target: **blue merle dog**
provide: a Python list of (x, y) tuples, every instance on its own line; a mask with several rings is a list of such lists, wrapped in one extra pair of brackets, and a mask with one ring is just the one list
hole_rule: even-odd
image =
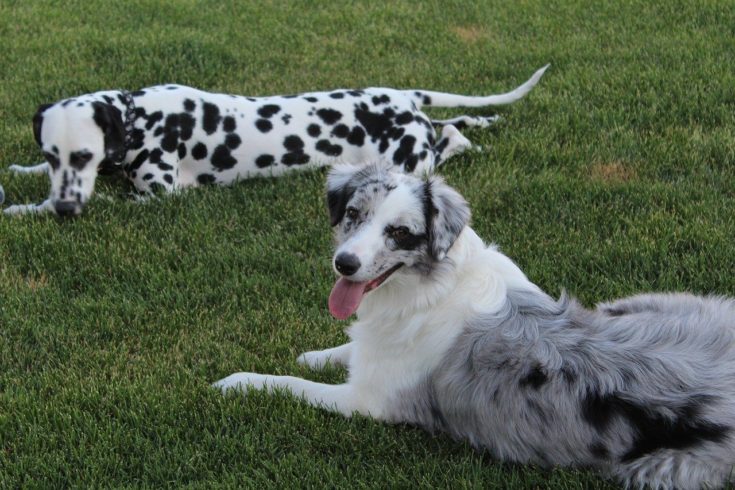
[[(43, 204), (11, 206), (4, 211), (10, 214), (39, 211), (53, 211), (60, 215), (77, 215), (91, 196), (97, 174), (122, 170), (142, 195), (148, 194), (158, 188), (167, 191), (204, 184), (226, 185), (238, 180), (258, 175), (277, 176), (291, 169), (304, 169), (344, 162), (361, 163), (388, 160), (408, 173), (430, 171), (451, 156), (473, 146), (458, 130), (466, 126), (486, 126), (496, 118), (463, 116), (446, 120), (431, 120), (421, 111), (422, 107), (478, 107), (511, 103), (526, 95), (537, 83), (545, 71), (546, 66), (536, 72), (528, 81), (509, 93), (494, 96), (474, 97), (419, 90), (399, 90), (380, 88), (311, 93), (290, 96), (250, 97), (210, 93), (180, 85), (156, 86), (133, 92), (107, 91), (83, 95), (40, 107), (33, 120), (34, 135), (46, 161), (31, 167), (11, 166), (11, 170), (26, 173), (48, 173), (51, 180), (50, 196)], [(438, 139), (434, 126), (443, 126)]]
[(334, 166), (328, 179), (328, 205), (337, 243), (332, 265), (339, 276), (328, 301), (331, 314), (340, 319), (358, 315), (347, 331), (351, 342), (329, 349), (301, 354), (299, 361), (317, 369), (330, 362), (348, 367), (348, 382), (331, 386), (291, 376), (236, 373), (215, 383), (221, 390), (285, 389), (313, 404), (349, 416), (355, 412), (389, 422), (414, 424), (431, 431), (441, 431), (485, 449), (501, 461), (596, 468), (634, 487), (658, 489), (718, 487), (732, 478), (735, 450), (735, 299), (684, 294), (644, 294), (586, 308), (565, 295), (556, 301), (531, 282), (509, 258), (487, 244), (467, 225), (471, 213), (465, 200), (437, 176), (423, 179), (382, 166)]

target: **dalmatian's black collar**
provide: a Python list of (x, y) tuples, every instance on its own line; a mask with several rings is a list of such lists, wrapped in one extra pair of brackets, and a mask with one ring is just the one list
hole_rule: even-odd
[(120, 100), (124, 103), (125, 107), (123, 118), (123, 125), (125, 133), (124, 146), (124, 151), (120, 153), (120, 157), (114, 163), (117, 165), (121, 165), (125, 159), (125, 157), (130, 148), (132, 141), (132, 136), (134, 128), (134, 125), (136, 118), (135, 104), (133, 96), (128, 90), (120, 90)]

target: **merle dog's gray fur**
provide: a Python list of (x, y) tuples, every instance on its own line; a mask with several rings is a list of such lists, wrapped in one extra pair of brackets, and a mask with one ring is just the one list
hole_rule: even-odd
[(634, 296), (588, 310), (563, 295), (558, 302), (543, 293), (509, 290), (505, 308), (496, 315), (478, 317), (466, 329), (441, 364), (422, 385), (398, 398), (395, 417), (434, 431), (440, 430), (484, 448), (502, 460), (550, 465), (594, 466), (606, 470), (633, 485), (645, 483), (638, 470), (649, 465), (651, 476), (673, 465), (669, 480), (659, 481), (663, 489), (693, 481), (692, 489), (705, 481), (718, 486), (730, 477), (735, 458), (732, 429), (735, 425), (735, 302), (731, 299), (680, 294), (651, 294)]

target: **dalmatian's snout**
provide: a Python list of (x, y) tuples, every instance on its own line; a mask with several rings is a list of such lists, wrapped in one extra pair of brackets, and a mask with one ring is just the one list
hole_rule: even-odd
[(82, 208), (81, 204), (75, 201), (58, 200), (54, 202), (54, 209), (57, 214), (62, 217), (73, 217), (77, 216), (81, 214)]

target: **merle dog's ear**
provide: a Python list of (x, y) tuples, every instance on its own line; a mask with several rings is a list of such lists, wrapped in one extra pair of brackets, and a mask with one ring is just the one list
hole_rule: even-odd
[(356, 165), (343, 164), (341, 165), (335, 165), (329, 173), (327, 180), (327, 202), (330, 218), (330, 225), (333, 227), (343, 220), (346, 209), (346, 205), (352, 197), (355, 191), (355, 187), (352, 183), (352, 178), (362, 169)]
[(38, 108), (33, 118), (33, 129), (34, 137), (39, 147), (42, 146), (41, 137), (41, 133), (43, 122), (44, 117), (42, 113), (54, 104), (41, 104)]
[(124, 149), (125, 133), (121, 111), (113, 105), (101, 102), (93, 102), (92, 107), (94, 111), (93, 119), (104, 133), (104, 140), (106, 157), (114, 161), (119, 161), (124, 157), (125, 147)]
[(429, 254), (436, 260), (442, 260), (460, 233), (468, 223), (471, 215), (468, 203), (459, 193), (449, 186), (439, 176), (432, 176), (424, 183), (425, 215), (429, 245)]

